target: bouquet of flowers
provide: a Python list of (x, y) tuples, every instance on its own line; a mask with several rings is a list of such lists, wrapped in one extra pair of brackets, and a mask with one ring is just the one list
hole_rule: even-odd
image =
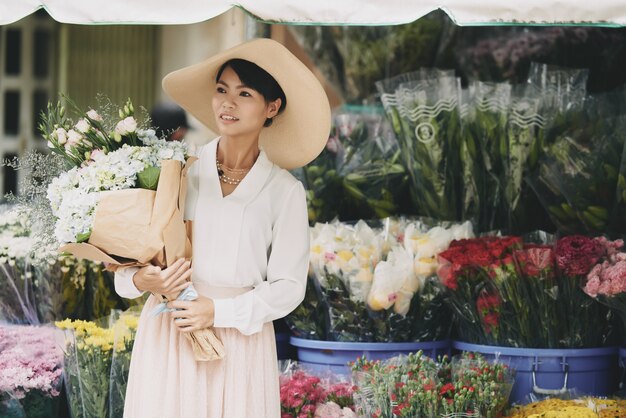
[(57, 416), (59, 408), (59, 398), (62, 381), (63, 365), (63, 354), (56, 342), (55, 329), (43, 327), (21, 326), (1, 326), (0, 331), (0, 416), (9, 418), (25, 416), (35, 418), (45, 418)]
[(459, 220), (461, 216), (461, 163), (459, 159), (461, 146), (460, 141), (460, 96), (461, 92), (459, 79), (444, 73), (422, 71), (418, 73), (407, 74), (395, 80), (384, 80), (377, 83), (382, 102), (400, 145), (403, 161), (411, 182), (411, 197), (419, 215), (444, 220)]
[(124, 404), (129, 372), (131, 356), (141, 310), (132, 308), (123, 312), (116, 311), (112, 314), (113, 318), (117, 317), (113, 326), (114, 340), (111, 364), (109, 392), (109, 418), (119, 418), (123, 417)]
[(561, 344), (566, 347), (586, 347), (603, 346), (611, 341), (612, 333), (609, 309), (588, 296), (583, 290), (587, 277), (595, 265), (609, 253), (614, 252), (616, 247), (614, 243), (602, 238), (592, 238), (574, 235), (561, 238), (556, 245), (555, 251), (556, 263), (559, 273), (559, 301), (561, 322), (560, 326), (564, 333), (561, 338)]
[(310, 222), (325, 222), (337, 218), (342, 220), (378, 218), (384, 218), (394, 213), (411, 209), (401, 197), (406, 195), (406, 182), (404, 169), (400, 162), (398, 146), (388, 123), (377, 107), (347, 107), (333, 114), (333, 128), (326, 147), (317, 159), (296, 173), (303, 181), (307, 189)]
[[(12, 323), (40, 324), (40, 320), (33, 282), (34, 269), (33, 265), (33, 239), (30, 235), (30, 230), (27, 217), (16, 210), (6, 210), (0, 216), (0, 270), (6, 284), (0, 288), (0, 316)], [(50, 299), (42, 301), (57, 305), (60, 301), (60, 290), (48, 295)]]
[(453, 224), (447, 228), (440, 226), (429, 228), (423, 222), (418, 221), (407, 224), (403, 236), (403, 246), (392, 247), (385, 259), (375, 267), (373, 283), (367, 298), (367, 304), (376, 327), (377, 334), (384, 337), (388, 341), (428, 341), (445, 339), (449, 334), (449, 329), (441, 319), (446, 316), (447, 310), (444, 301), (444, 291), (436, 279), (437, 263), (436, 255), (448, 247), (451, 241), (472, 236), (472, 225), (468, 222), (459, 225)]
[[(121, 416), (130, 357), (137, 325), (136, 315), (132, 313), (122, 313), (114, 323), (115, 312), (113, 317), (99, 322), (66, 319), (55, 323), (57, 327), (65, 331), (65, 379), (72, 416), (94, 417), (117, 417)], [(112, 375), (117, 380), (111, 381)], [(107, 322), (113, 322), (109, 327)], [(116, 362), (112, 363), (115, 356)]]
[(382, 257), (382, 248), (381, 237), (363, 221), (359, 221), (356, 225), (352, 226), (340, 223), (325, 224), (313, 229), (311, 236), (311, 264), (316, 280), (316, 288), (328, 312), (328, 339), (338, 341), (375, 341), (374, 326), (365, 305), (372, 284), (375, 267)]
[(356, 418), (352, 396), (352, 385), (347, 382), (338, 382), (332, 383), (330, 379), (322, 379), (300, 368), (297, 363), (289, 362), (280, 379), (281, 418)]
[[(362, 221), (353, 226), (336, 222), (332, 224), (318, 224), (311, 230), (311, 265), (314, 292), (309, 288), (305, 301), (287, 319), (294, 333), (301, 338), (312, 338), (342, 341), (374, 341), (378, 342), (397, 341), (429, 341), (445, 339), (449, 333), (449, 325), (440, 319), (446, 316), (445, 294), (436, 277), (437, 263), (436, 255), (448, 246), (452, 240), (472, 236), (472, 227), (470, 223), (428, 227), (425, 222), (387, 219), (383, 228), (372, 228)], [(326, 328), (320, 330), (320, 325), (327, 324)]]
[(453, 241), (448, 249), (438, 254), (439, 262), (438, 275), (444, 286), (448, 287), (449, 295), (447, 301), (454, 313), (458, 322), (457, 326), (460, 336), (463, 340), (486, 344), (497, 345), (502, 339), (501, 335), (507, 331), (501, 328), (507, 324), (501, 320), (502, 308), (502, 299), (490, 279), (490, 271), (512, 264), (512, 252), (521, 247), (521, 239), (517, 237), (498, 238), (494, 237), (483, 237), (473, 239)]
[(514, 373), (508, 366), (497, 363), (491, 364), (478, 354), (465, 353), (450, 362), (446, 356), (438, 362), (429, 358), (419, 352), (383, 361), (368, 361), (364, 357), (357, 360), (352, 366), (353, 376), (356, 386), (354, 397), (358, 413), (362, 416), (370, 418), (423, 417), (498, 417), (506, 406), (513, 382)]
[(0, 290), (0, 316), (12, 323), (22, 323), (33, 324), (48, 323), (63, 317), (71, 317), (92, 318), (108, 314), (112, 309), (128, 306), (112, 291), (112, 281), (101, 265), (85, 260), (78, 260), (73, 257), (58, 254), (56, 247), (41, 244), (38, 228), (34, 230), (32, 208), (20, 204), (0, 213), (0, 275), (4, 277), (6, 284)]
[[(48, 197), (53, 214), (56, 218), (55, 234), (63, 249), (79, 256), (118, 265), (132, 262), (143, 264), (150, 262), (163, 266), (170, 264), (178, 257), (188, 255), (190, 246), (186, 236), (178, 203), (179, 197), (184, 197), (185, 189), (181, 180), (190, 164), (185, 143), (156, 138), (155, 131), (140, 126), (135, 118), (132, 104), (129, 100), (119, 111), (119, 119), (90, 109), (75, 124), (67, 115), (64, 106), (50, 104), (39, 127), (51, 150), (61, 156), (74, 167), (54, 179), (48, 187)], [(170, 233), (164, 235), (166, 227)], [(151, 221), (145, 222), (146, 215)]]
[(603, 233), (622, 234), (626, 229), (622, 214), (625, 208), (622, 193), (624, 182), (619, 180), (626, 175), (623, 158), (626, 140), (624, 133), (625, 120), (622, 114), (615, 114), (614, 108), (620, 107), (613, 104), (620, 99), (616, 92), (586, 98), (584, 108), (575, 113), (575, 121), (569, 122), (570, 116), (560, 129), (554, 129), (550, 139), (546, 140), (544, 153), (540, 157), (527, 179), (555, 224), (562, 231), (569, 234), (582, 233)]
[(584, 288), (584, 292), (588, 295), (609, 307), (616, 313), (621, 322), (621, 333), (622, 345), (626, 344), (626, 253), (623, 249), (623, 240), (618, 240), (611, 242), (602, 237), (598, 239), (605, 245), (606, 253), (592, 269), (587, 275)]
[(504, 183), (505, 179), (503, 153), (506, 149), (505, 139), (511, 99), (511, 86), (507, 83), (495, 83), (475, 82), (470, 84), (468, 114), (463, 118), (464, 144), (467, 157), (463, 159), (464, 195), (464, 219), (473, 219), (478, 231), (489, 231), (508, 227), (507, 211), (504, 196)]
[(109, 417), (109, 383), (112, 353), (114, 341), (114, 333), (112, 328), (97, 325), (96, 322), (77, 320), (65, 320), (54, 323), (57, 327), (65, 331), (66, 339), (65, 350), (65, 378), (71, 416), (94, 417)]

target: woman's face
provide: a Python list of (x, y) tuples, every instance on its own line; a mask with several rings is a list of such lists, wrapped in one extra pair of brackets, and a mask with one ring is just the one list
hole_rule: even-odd
[(276, 115), (280, 106), (280, 99), (267, 103), (262, 95), (255, 90), (244, 85), (231, 67), (225, 67), (217, 83), (215, 92), (213, 94), (212, 105), (217, 124), (221, 134), (227, 136), (237, 136), (258, 135), (267, 119)]

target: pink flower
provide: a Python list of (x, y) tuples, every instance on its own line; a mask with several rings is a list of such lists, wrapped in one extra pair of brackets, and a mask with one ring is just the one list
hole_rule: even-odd
[(0, 326), (0, 393), (8, 392), (18, 399), (23, 398), (30, 390), (37, 390), (51, 397), (58, 396), (62, 373), (63, 353), (55, 341), (53, 329), (25, 326), (13, 326), (4, 328)]
[(555, 252), (558, 268), (567, 275), (587, 275), (592, 268), (605, 253), (605, 245), (599, 240), (579, 235), (575, 235), (562, 238), (557, 241)]

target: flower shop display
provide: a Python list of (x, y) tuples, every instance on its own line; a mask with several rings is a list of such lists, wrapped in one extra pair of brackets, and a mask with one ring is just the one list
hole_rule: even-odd
[(13, 326), (1, 325), (0, 330), (0, 416), (8, 418), (25, 416), (31, 418), (47, 418), (57, 416), (60, 405), (60, 392), (62, 383), (63, 365), (63, 354), (57, 341), (58, 332), (54, 328), (48, 327), (22, 326)]
[(601, 347), (611, 342), (612, 328), (608, 310), (583, 293), (584, 278), (598, 260), (606, 254), (609, 248), (602, 239), (579, 236), (562, 237), (554, 244), (542, 244), (524, 243), (520, 237), (487, 237), (452, 242), (449, 249), (439, 254), (440, 264), (438, 274), (442, 282), (449, 290), (447, 301), (455, 314), (457, 322), (457, 335), (460, 340), (471, 343), (513, 347), (562, 348)]
[(352, 366), (354, 382), (356, 386), (354, 397), (358, 415), (369, 418), (414, 417), (468, 416), (495, 417), (500, 416), (506, 406), (512, 383), (514, 371), (504, 364), (488, 362), (479, 355), (468, 353), (450, 360), (446, 357), (436, 361), (417, 352), (383, 361), (371, 361), (364, 358), (358, 359)]
[[(55, 323), (58, 328), (65, 331), (65, 378), (71, 416), (94, 417), (121, 417), (130, 356), (137, 325), (136, 313), (122, 313), (113, 323), (114, 318), (105, 319), (98, 322), (66, 319)], [(107, 322), (112, 322), (109, 327)]]
[[(425, 223), (417, 221), (408, 223), (395, 235), (388, 230), (370, 227), (363, 221), (359, 221), (354, 226), (337, 222), (329, 224), (317, 224), (311, 231), (311, 256), (312, 284), (303, 304), (287, 319), (295, 335), (305, 339), (314, 336), (321, 340), (349, 342), (400, 342), (445, 340), (448, 335), (449, 323), (442, 319), (445, 315), (443, 300), (443, 289), (438, 283), (435, 276), (437, 265), (436, 254), (446, 248), (453, 239), (472, 235), (471, 224), (429, 227)], [(321, 331), (319, 323), (325, 320), (325, 329)], [(315, 293), (310, 293), (311, 287), (315, 288)], [(313, 313), (313, 318), (306, 319)]]

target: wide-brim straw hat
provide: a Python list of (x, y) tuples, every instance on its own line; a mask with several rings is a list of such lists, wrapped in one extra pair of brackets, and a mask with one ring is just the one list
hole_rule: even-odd
[(216, 87), (216, 75), (222, 64), (231, 59), (236, 58), (251, 61), (272, 75), (281, 87), (287, 99), (287, 104), (283, 112), (275, 116), (271, 126), (263, 128), (260, 135), (259, 144), (272, 162), (285, 169), (292, 169), (306, 165), (320, 154), (327, 142), (330, 131), (331, 113), (328, 98), (322, 86), (315, 76), (305, 65), (280, 43), (269, 39), (255, 39), (219, 53), (197, 64), (180, 69), (165, 76), (162, 82), (163, 88), (178, 104), (216, 133), (219, 132), (212, 108), (212, 97)]

